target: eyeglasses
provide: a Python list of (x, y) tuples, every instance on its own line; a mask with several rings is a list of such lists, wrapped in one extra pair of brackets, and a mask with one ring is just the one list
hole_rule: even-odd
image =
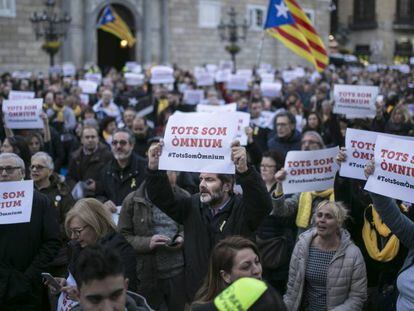
[(286, 127), (290, 125), (287, 123), (276, 123), (276, 127)]
[(69, 229), (69, 230), (71, 234), (71, 236), (73, 235), (76, 239), (79, 238), (82, 232), (83, 231), (85, 230), (87, 226), (84, 226), (84, 227)]
[(307, 145), (305, 144), (314, 145), (320, 145), (320, 142), (309, 140), (303, 140), (302, 142), (301, 140), (301, 145)]
[(3, 173), (1, 172), (6, 171), (7, 174), (11, 174), (17, 169), (21, 169), (21, 167), (17, 167), (8, 166), (4, 167), (0, 167), (0, 173)]
[(112, 146), (114, 146), (118, 145), (118, 144), (122, 146), (122, 147), (127, 145), (128, 143), (128, 141), (124, 140), (116, 141), (118, 140), (114, 140), (111, 142)]
[(30, 168), (31, 171), (37, 170), (41, 170), (46, 168), (45, 166), (39, 165), (31, 165)]
[(276, 165), (267, 165), (261, 164), (260, 167), (261, 168), (265, 169), (276, 168)]

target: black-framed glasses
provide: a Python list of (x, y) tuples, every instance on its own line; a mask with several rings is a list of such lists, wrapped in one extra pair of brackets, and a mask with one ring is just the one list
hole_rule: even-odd
[(128, 141), (124, 140), (116, 141), (118, 140), (114, 140), (111, 142), (112, 146), (114, 146), (118, 145), (118, 144), (122, 146), (122, 147), (127, 145), (128, 143)]
[(20, 169), (22, 168), (17, 166), (13, 167), (11, 166), (8, 166), (4, 167), (0, 167), (0, 173), (3, 173), (3, 171), (6, 171), (7, 174), (12, 174), (16, 169)]
[(46, 168), (46, 166), (38, 165), (31, 165), (30, 168), (31, 171), (37, 170), (41, 170)]
[(276, 168), (276, 165), (268, 165), (262, 164), (261, 163), (260, 168), (265, 169)]
[(77, 228), (73, 228), (69, 229), (69, 230), (71, 234), (72, 237), (72, 234), (75, 238), (79, 238), (82, 232), (83, 231), (85, 230), (87, 226), (82, 226), (84, 227)]

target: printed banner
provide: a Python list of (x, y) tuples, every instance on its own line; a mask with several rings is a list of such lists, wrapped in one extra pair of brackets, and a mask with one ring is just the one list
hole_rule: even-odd
[(247, 91), (249, 90), (249, 79), (244, 76), (232, 75), (230, 75), (227, 84), (227, 88), (228, 90)]
[(35, 99), (6, 100), (3, 101), (2, 108), (5, 122), (8, 128), (13, 129), (40, 129), (44, 127), (43, 121), (40, 117), (40, 113), (42, 112), (43, 98), (37, 98)]
[(33, 195), (33, 180), (26, 180), (24, 181), (8, 182), (4, 182), (0, 183), (0, 225), (7, 224), (25, 223), (30, 222), (32, 209)]
[(28, 99), (33, 99), (35, 98), (35, 94), (34, 92), (18, 91), (11, 90), (8, 97), (9, 100), (13, 100)]
[(340, 176), (359, 179), (362, 180), (366, 180), (364, 169), (365, 165), (374, 158), (375, 142), (378, 135), (381, 135), (398, 139), (414, 140), (414, 137), (400, 136), (356, 129), (349, 128), (346, 130), (345, 143), (347, 161), (341, 164), (340, 172)]
[(133, 86), (138, 86), (143, 84), (144, 82), (144, 74), (140, 74), (129, 72), (128, 72), (124, 74), (124, 76), (126, 81), (126, 85)]
[(78, 86), (82, 89), (82, 93), (89, 94), (95, 94), (97, 90), (98, 86), (98, 83), (88, 80), (79, 80), (78, 82)]
[(152, 68), (151, 69), (151, 76), (150, 83), (153, 84), (167, 84), (174, 83), (173, 69), (171, 67), (165, 66), (156, 66)]
[(231, 144), (237, 135), (238, 118), (237, 114), (193, 113), (174, 113), (168, 120), (164, 138), (164, 148), (159, 163), (159, 169), (166, 170), (235, 174), (235, 166), (231, 159)]
[(235, 103), (231, 103), (229, 104), (219, 105), (199, 104), (196, 108), (197, 112), (217, 113), (230, 112), (235, 112), (237, 109), (237, 104)]
[(289, 151), (287, 154), (284, 167), (287, 172), (287, 176), (283, 183), (283, 192), (286, 194), (313, 191), (322, 191), (331, 188), (333, 188), (335, 175), (339, 168), (337, 164), (334, 160), (339, 150), (338, 146), (331, 148), (313, 151)]
[(379, 92), (379, 88), (375, 86), (347, 85), (342, 85), (334, 84), (334, 108), (333, 112), (337, 114), (344, 114), (351, 117), (359, 116), (359, 118), (371, 118), (375, 117), (376, 110), (375, 105), (376, 100)]
[(375, 193), (409, 202), (414, 204), (413, 188), (414, 190), (414, 141), (379, 135), (378, 134), (375, 144), (375, 172), (368, 179), (364, 189)]

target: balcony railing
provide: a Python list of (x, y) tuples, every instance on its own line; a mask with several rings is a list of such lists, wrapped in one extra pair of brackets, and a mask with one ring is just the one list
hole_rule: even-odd
[(403, 16), (395, 15), (394, 23), (393, 24), (393, 28), (396, 30), (414, 30), (414, 16), (408, 17), (407, 16)]
[(377, 16), (376, 14), (372, 17), (364, 19), (360, 18), (357, 18), (353, 15), (349, 16), (348, 21), (349, 29), (352, 30), (365, 30), (376, 29), (378, 26), (377, 20)]

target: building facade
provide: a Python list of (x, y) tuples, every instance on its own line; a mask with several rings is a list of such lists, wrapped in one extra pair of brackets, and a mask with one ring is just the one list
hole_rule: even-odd
[(336, 11), (333, 16), (334, 26), (332, 32), (340, 37), (339, 39), (348, 50), (363, 57), (371, 62), (390, 64), (394, 62), (401, 63), (406, 63), (413, 54), (414, 34), (414, 1), (410, 0), (335, 0), (335, 7)]
[[(176, 64), (181, 67), (189, 69), (207, 63), (217, 64), (220, 60), (229, 60), (230, 56), (225, 50), (226, 42), (221, 42), (217, 27), (222, 19), (226, 20), (228, 11), (232, 6), (236, 10), (239, 22), (246, 18), (249, 25), (246, 41), (238, 42), (241, 50), (237, 55), (238, 68), (250, 68), (256, 64), (263, 31), (262, 26), (265, 20), (268, 0), (104, 0), (57, 0), (56, 11), (68, 12), (72, 19), (68, 33), (56, 58), (56, 63), (71, 62), (79, 68), (89, 63), (98, 64), (102, 67), (112, 65), (116, 67), (128, 60), (145, 64)], [(34, 12), (40, 12), (44, 10), (43, 0), (2, 0), (0, 4), (0, 72), (15, 70), (47, 71), (49, 62), (47, 54), (41, 50), (42, 40), (36, 40), (30, 18)], [(97, 22), (104, 8), (109, 2), (130, 27), (135, 35), (137, 42), (132, 48), (120, 48), (119, 39), (96, 28)], [(304, 60), (298, 57), (276, 40), (266, 35), (263, 41), (262, 63), (269, 63), (276, 67), (285, 67), (289, 65), (302, 65), (309, 66)], [(298, 2), (313, 22), (323, 41), (327, 44), (330, 31), (330, 0), (303, 0)]]

